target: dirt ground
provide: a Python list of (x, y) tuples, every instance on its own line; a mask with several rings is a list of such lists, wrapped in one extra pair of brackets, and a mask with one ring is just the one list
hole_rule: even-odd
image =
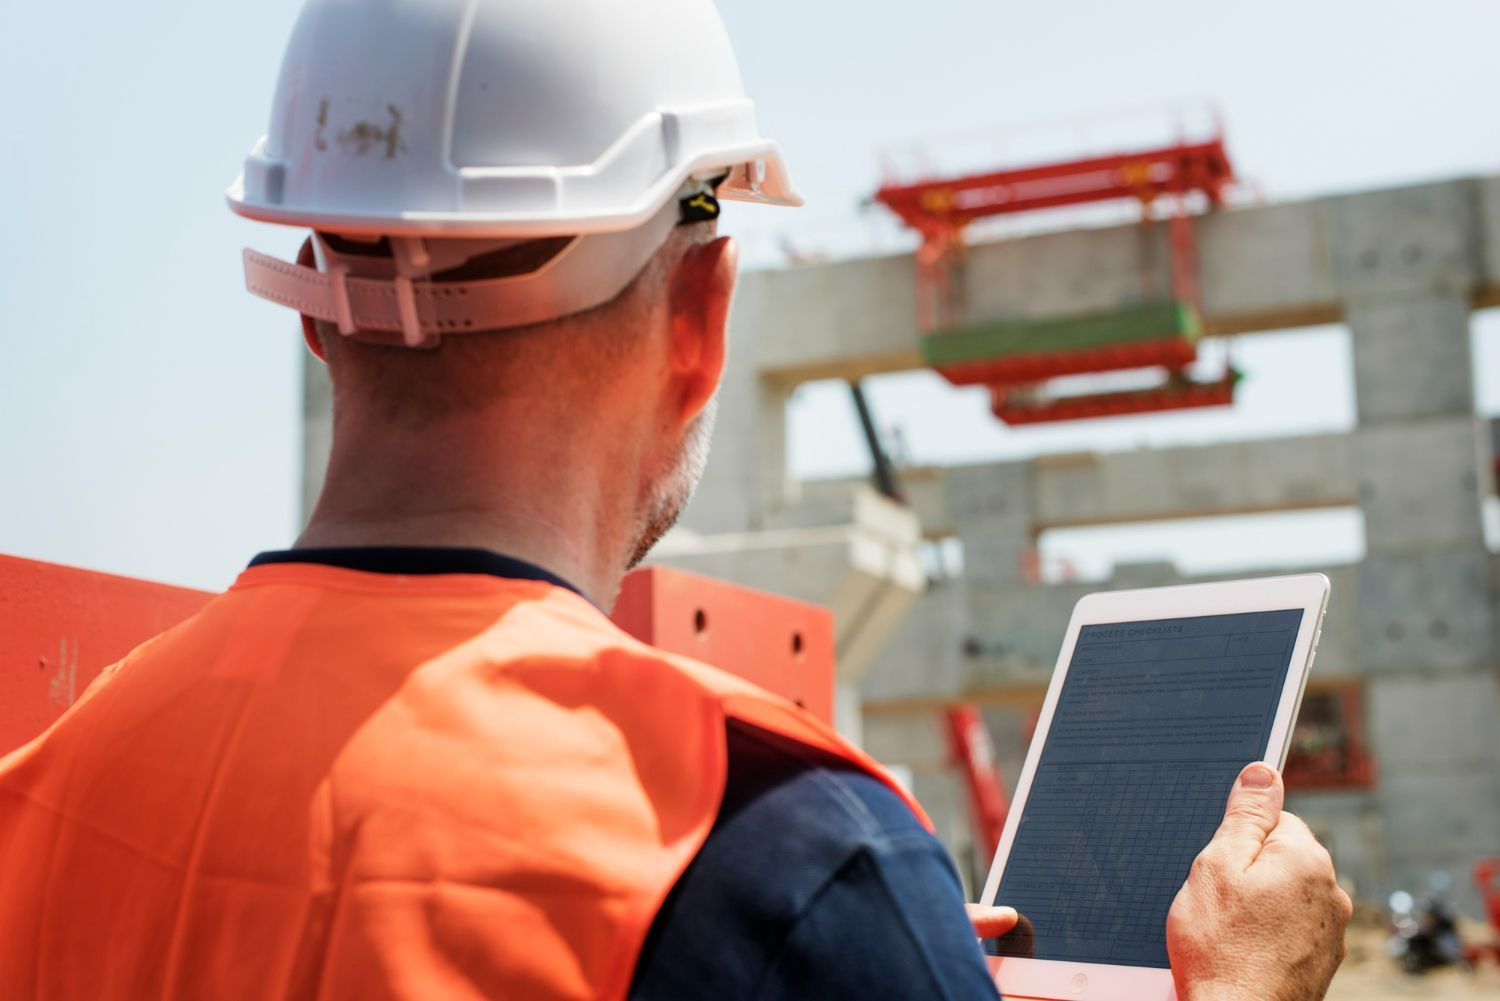
[[(1491, 960), (1483, 962), (1473, 971), (1444, 970), (1417, 976), (1405, 975), (1385, 952), (1386, 930), (1377, 924), (1366, 923), (1350, 928), (1348, 957), (1337, 975), (1327, 996), (1327, 1001), (1401, 1001), (1418, 998), (1438, 1001), (1500, 1001), (1500, 965)], [(1471, 925), (1463, 929), (1466, 941), (1481, 942), (1489, 939), (1488, 929), (1481, 925)]]

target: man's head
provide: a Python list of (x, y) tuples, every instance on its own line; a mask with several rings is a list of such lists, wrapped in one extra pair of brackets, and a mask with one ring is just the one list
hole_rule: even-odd
[[(631, 492), (622, 565), (635, 566), (677, 519), (702, 474), (707, 458), (726, 346), (726, 327), (738, 256), (731, 240), (716, 237), (713, 221), (679, 225), (619, 295), (599, 307), (551, 321), (507, 329), (504, 316), (494, 317), (496, 328), (444, 337), (434, 349), (421, 350), (341, 334), (334, 323), (313, 320), (306, 327), (309, 347), (327, 363), (334, 389), (335, 439), (428, 440), (432, 449), (488, 456), (518, 467), (527, 454), (547, 457), (537, 475), (607, 481)], [(538, 240), (437, 276), (434, 283), (481, 281), (536, 267), (539, 258), (558, 249)], [(524, 489), (512, 476), (503, 481)]]
[(294, 264), (247, 251), (246, 284), (253, 293), (301, 312), (312, 349), (328, 360), (336, 392), (334, 446), (324, 493), (303, 544), (509, 545), (590, 577), (589, 592), (600, 593), (675, 520), (704, 464), (736, 258), (731, 244), (712, 237), (719, 200), (798, 206), (777, 144), (761, 135), (714, 0), (430, 0), (392, 5), (307, 0), (286, 52), (268, 134), (255, 145), (228, 197), (232, 209), (249, 218), (314, 230), (316, 251)]

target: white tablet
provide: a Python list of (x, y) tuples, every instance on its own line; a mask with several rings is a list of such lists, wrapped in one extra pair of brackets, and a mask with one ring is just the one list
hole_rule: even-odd
[(1066, 1001), (1171, 1001), (1175, 996), (1165, 943), (1166, 914), (1194, 859), (1219, 826), (1230, 787), (1244, 765), (1258, 759), (1282, 767), (1330, 592), (1326, 576), (1310, 575), (1094, 594), (1083, 598), (1074, 610), (981, 901), (1016, 907), (1030, 927), (999, 940), (1002, 956), (989, 958), (997, 984), (1006, 998)]

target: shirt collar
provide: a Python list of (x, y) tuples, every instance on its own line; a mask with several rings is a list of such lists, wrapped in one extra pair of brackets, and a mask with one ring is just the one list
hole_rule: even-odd
[(314, 564), (371, 573), (406, 575), (477, 574), (509, 579), (542, 581), (566, 589), (586, 598), (581, 590), (563, 578), (531, 563), (480, 548), (379, 546), (363, 547), (312, 548), (261, 552), (250, 561), (249, 567), (280, 564)]

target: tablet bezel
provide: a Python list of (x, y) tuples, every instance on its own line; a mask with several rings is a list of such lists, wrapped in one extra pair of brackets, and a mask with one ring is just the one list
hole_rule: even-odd
[[(1303, 614), (1263, 760), (1283, 768), (1293, 725), (1310, 672), (1330, 589), (1329, 579), (1320, 573), (1098, 593), (1083, 597), (1074, 608), (981, 899), (983, 904), (993, 904), (1026, 802), (1082, 626), (1302, 608)], [(1068, 1001), (1095, 1001), (1124, 996), (1140, 1001), (1171, 1001), (1176, 997), (1170, 969), (1005, 957), (987, 957), (993, 976), (1008, 998)]]

